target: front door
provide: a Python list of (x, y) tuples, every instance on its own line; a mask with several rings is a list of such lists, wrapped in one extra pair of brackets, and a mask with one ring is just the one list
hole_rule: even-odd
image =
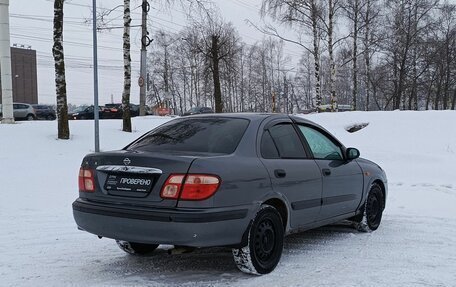
[(322, 220), (356, 211), (361, 200), (363, 187), (363, 177), (361, 168), (355, 160), (347, 161), (343, 155), (342, 146), (333, 138), (322, 130), (317, 128), (304, 125), (297, 125), (305, 138), (313, 154), (313, 156), (321, 172), (323, 179), (322, 206), (319, 219)]

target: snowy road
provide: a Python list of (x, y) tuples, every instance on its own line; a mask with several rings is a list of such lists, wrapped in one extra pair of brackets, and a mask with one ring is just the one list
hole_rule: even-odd
[[(0, 239), (2, 245), (1, 286), (196, 286), (456, 286), (456, 220), (452, 218), (412, 215), (415, 207), (411, 202), (409, 206), (389, 206), (380, 229), (371, 234), (359, 233), (347, 225), (329, 226), (287, 237), (281, 262), (273, 273), (262, 277), (244, 275), (237, 270), (233, 262), (230, 250), (221, 248), (203, 249), (192, 253), (179, 255), (168, 255), (165, 245), (152, 255), (145, 257), (128, 256), (118, 249), (112, 240), (99, 240), (94, 236), (76, 230), (70, 213), (54, 214), (50, 212), (37, 213), (32, 210), (22, 210), (23, 216), (2, 216), (1, 223), (16, 221), (12, 229), (2, 233)], [(445, 192), (432, 187), (426, 187), (426, 191), (441, 192), (438, 198), (455, 201), (455, 189)], [(392, 196), (391, 201), (395, 202), (394, 193), (414, 193), (417, 187), (392, 186)], [(408, 216), (403, 211), (408, 209), (412, 210)]]
[[(149, 257), (135, 257), (124, 254), (112, 240), (104, 239), (77, 230), (71, 212), (71, 203), (77, 196), (77, 170), (83, 155), (91, 150), (91, 133), (90, 122), (72, 122), (73, 139), (68, 143), (54, 140), (55, 123), (37, 122), (20, 124), (14, 127), (0, 126), (0, 138), (5, 140), (0, 152), (0, 286), (456, 286), (456, 180), (454, 170), (456, 139), (444, 131), (426, 129), (432, 134), (429, 141), (410, 143), (408, 127), (396, 124), (393, 128), (402, 130), (394, 137), (396, 149), (390, 150), (386, 141), (373, 146), (378, 139), (375, 135), (385, 137), (381, 123), (389, 126), (388, 119), (395, 121), (390, 114), (362, 113), (352, 115), (340, 114), (335, 122), (328, 115), (312, 119), (328, 127), (343, 141), (359, 147), (366, 157), (373, 159), (385, 167), (389, 177), (389, 197), (382, 225), (376, 232), (368, 234), (358, 232), (346, 225), (329, 226), (287, 237), (281, 262), (273, 273), (259, 277), (242, 274), (236, 269), (229, 249), (220, 248), (204, 249), (188, 254), (168, 255), (164, 245)], [(126, 136), (118, 130), (119, 122), (102, 121), (102, 143), (106, 150), (120, 147), (165, 120), (136, 120), (136, 133)], [(340, 126), (362, 119), (370, 120), (371, 131), (366, 128), (365, 134), (342, 134)], [(424, 113), (418, 125), (423, 126), (437, 117)], [(456, 113), (440, 116), (441, 121), (456, 122)], [(417, 165), (412, 162), (421, 156), (431, 157), (425, 164)], [(418, 152), (425, 146), (432, 150), (433, 154), (422, 155)], [(28, 140), (30, 136), (35, 137), (33, 144)], [(434, 121), (430, 126), (442, 124)]]

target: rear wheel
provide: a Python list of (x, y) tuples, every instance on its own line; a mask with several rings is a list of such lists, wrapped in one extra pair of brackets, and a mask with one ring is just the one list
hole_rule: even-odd
[(246, 273), (259, 275), (269, 273), (274, 270), (280, 260), (283, 248), (284, 230), (280, 214), (273, 206), (267, 205), (263, 205), (258, 212), (249, 230), (247, 246), (239, 249), (233, 249), (232, 251), (235, 263), (239, 270)]
[(147, 244), (131, 242), (126, 241), (116, 240), (116, 242), (120, 249), (121, 249), (127, 253), (131, 254), (140, 255), (144, 255), (152, 253), (158, 246), (158, 244)]
[(375, 231), (379, 226), (381, 222), (384, 205), (384, 198), (383, 194), (382, 189), (378, 184), (374, 183), (371, 187), (368, 196), (364, 205), (364, 210), (363, 214), (361, 218), (357, 220), (356, 224), (357, 230), (364, 232), (368, 232)]

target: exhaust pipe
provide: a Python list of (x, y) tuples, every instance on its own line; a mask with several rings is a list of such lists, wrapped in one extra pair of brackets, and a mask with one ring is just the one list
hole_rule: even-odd
[(172, 255), (176, 255), (180, 254), (189, 253), (193, 252), (196, 248), (195, 247), (181, 246), (174, 246), (174, 248), (168, 250), (168, 254)]

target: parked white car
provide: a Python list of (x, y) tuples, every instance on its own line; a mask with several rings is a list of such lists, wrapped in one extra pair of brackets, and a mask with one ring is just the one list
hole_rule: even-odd
[[(36, 115), (35, 110), (30, 104), (22, 103), (13, 103), (13, 111), (15, 120), (34, 120), (36, 119)], [(0, 103), (0, 118), (2, 118), (2, 106)]]

